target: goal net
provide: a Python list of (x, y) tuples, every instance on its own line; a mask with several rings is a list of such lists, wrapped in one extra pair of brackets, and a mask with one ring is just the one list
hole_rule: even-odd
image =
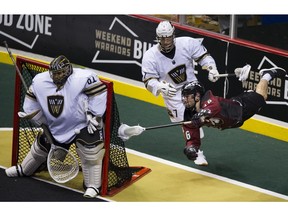
[[(120, 119), (113, 89), (113, 82), (104, 79), (100, 79), (106, 84), (108, 92), (107, 97), (107, 103), (105, 125), (105, 134), (104, 143), (106, 151), (103, 161), (102, 176), (102, 182), (101, 195), (104, 196), (106, 195), (111, 196), (125, 188), (144, 175), (151, 171), (150, 169), (142, 166), (131, 167), (129, 165), (125, 148), (125, 144), (118, 136), (118, 129), (120, 125)], [(28, 153), (37, 134), (42, 129), (33, 125), (30, 121), (18, 117), (17, 113), (22, 110), (23, 103), (25, 98), (26, 90), (18, 75), (17, 74), (15, 82), (14, 116), (13, 134), (12, 165), (20, 164)], [(18, 56), (16, 59), (16, 63), (24, 79), (27, 86), (30, 86), (33, 78), (36, 74), (47, 71), (49, 64)], [(76, 152), (76, 145), (72, 144), (69, 150), (75, 155), (80, 166), (80, 172), (81, 170), (81, 162), (79, 157)]]

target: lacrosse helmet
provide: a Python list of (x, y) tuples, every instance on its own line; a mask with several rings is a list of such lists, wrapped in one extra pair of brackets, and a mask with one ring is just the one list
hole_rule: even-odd
[(205, 89), (203, 85), (198, 81), (194, 81), (187, 83), (183, 86), (181, 91), (182, 101), (188, 109), (193, 107), (189, 107), (189, 104), (185, 103), (186, 99), (189, 95), (194, 95), (192, 96), (195, 101), (196, 93), (199, 93), (200, 95), (200, 99), (204, 96), (205, 92)]
[(73, 70), (72, 65), (68, 59), (65, 56), (61, 55), (52, 60), (49, 66), (49, 70), (50, 76), (55, 84), (60, 86), (64, 85), (70, 75), (72, 74)]
[(195, 95), (197, 92), (200, 93), (201, 97), (203, 96), (205, 92), (205, 88), (204, 88), (203, 84), (198, 81), (191, 81), (193, 82), (186, 83), (182, 88), (182, 96), (184, 96), (188, 95), (193, 94)]
[(169, 21), (161, 21), (158, 25), (156, 29), (156, 37), (157, 41), (159, 44), (162, 52), (167, 53), (168, 53), (173, 49), (175, 45), (175, 40), (174, 42), (175, 36), (175, 29), (171, 22)]

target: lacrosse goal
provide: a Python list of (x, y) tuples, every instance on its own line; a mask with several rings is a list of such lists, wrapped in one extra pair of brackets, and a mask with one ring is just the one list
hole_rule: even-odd
[[(103, 161), (102, 176), (102, 183), (101, 196), (112, 196), (152, 170), (143, 166), (130, 167), (129, 165), (125, 148), (125, 144), (118, 136), (118, 129), (120, 125), (120, 119), (113, 89), (113, 82), (104, 79), (100, 79), (106, 84), (108, 90), (106, 115), (105, 124), (105, 138), (104, 143), (106, 151)], [(18, 117), (17, 113), (22, 110), (25, 94), (26, 92), (20, 77), (16, 74), (15, 87), (14, 112), (13, 139), (12, 158), (12, 165), (20, 164), (28, 153), (37, 134), (42, 129), (34, 125), (29, 121)], [(18, 56), (16, 59), (16, 63), (24, 79), (27, 86), (30, 86), (33, 78), (36, 74), (47, 71), (49, 64)], [(76, 147), (73, 143), (69, 150), (75, 155), (78, 160), (80, 167), (81, 172), (81, 162), (76, 152)]]

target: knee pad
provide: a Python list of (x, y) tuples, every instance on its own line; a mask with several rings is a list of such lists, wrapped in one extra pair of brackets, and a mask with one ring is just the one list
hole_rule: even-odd
[(19, 168), (20, 168), (20, 176), (29, 176), (33, 174), (43, 162), (45, 162), (48, 155), (49, 150), (45, 147), (46, 143), (41, 143), (41, 133), (38, 133), (38, 134), (33, 144), (32, 145), (30, 150), (24, 159)]
[(186, 146), (184, 149), (184, 153), (187, 157), (188, 159), (193, 161), (197, 158), (198, 154), (197, 156), (198, 149), (193, 146)]

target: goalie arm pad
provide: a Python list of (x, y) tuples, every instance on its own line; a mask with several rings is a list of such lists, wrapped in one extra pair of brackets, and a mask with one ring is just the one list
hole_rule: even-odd
[(83, 93), (88, 97), (84, 99), (85, 104), (84, 105), (85, 112), (86, 111), (87, 111), (91, 112), (93, 116), (98, 116), (102, 117), (104, 114), (106, 110), (107, 94), (107, 87), (99, 78), (94, 72), (92, 72), (83, 90)]
[(107, 91), (105, 91), (101, 93), (101, 94), (88, 97), (88, 110), (93, 116), (102, 117), (104, 114), (106, 110), (107, 96)]
[(21, 118), (26, 118), (24, 119), (30, 120), (38, 126), (39, 126), (42, 124), (47, 124), (47, 120), (43, 112), (41, 107), (36, 98), (33, 92), (33, 89), (31, 85), (30, 87), (26, 94), (23, 106), (23, 112), (18, 112), (18, 116)]
[(22, 112), (18, 112), (18, 116), (21, 118), (23, 118), (31, 121), (38, 126), (41, 126), (43, 124), (47, 124), (47, 122), (46, 118), (43, 113), (42, 110), (37, 110), (35, 111), (34, 111), (30, 113)]

